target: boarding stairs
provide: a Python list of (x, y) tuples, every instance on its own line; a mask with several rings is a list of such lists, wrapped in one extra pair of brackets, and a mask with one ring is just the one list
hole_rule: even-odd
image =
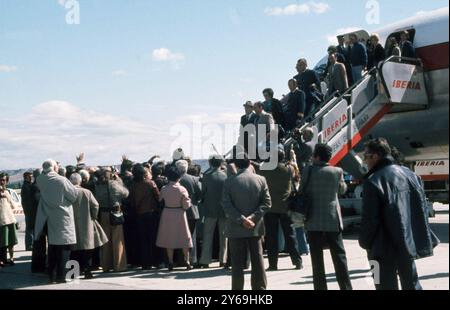
[[(367, 73), (344, 93), (340, 95), (336, 94), (313, 113), (311, 117), (304, 120), (297, 128), (301, 131), (308, 127), (314, 130), (315, 143), (326, 143), (331, 146), (333, 152), (330, 164), (343, 166), (344, 170), (358, 178), (365, 174), (361, 159), (356, 154), (354, 150), (357, 145), (386, 114), (394, 110), (401, 111), (402, 106), (422, 108), (428, 106), (428, 98), (422, 64), (420, 60), (392, 56)], [(295, 142), (294, 137), (290, 135), (285, 142), (285, 148)]]

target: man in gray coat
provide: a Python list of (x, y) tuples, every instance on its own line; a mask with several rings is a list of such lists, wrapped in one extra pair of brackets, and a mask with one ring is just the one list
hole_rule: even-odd
[(295, 137), (296, 141), (294, 145), (294, 149), (297, 161), (297, 165), (301, 173), (305, 167), (311, 165), (313, 160), (313, 156), (314, 148), (316, 143), (313, 141), (314, 135), (314, 131), (309, 127), (300, 132), (300, 129), (295, 130)]
[(219, 238), (219, 258), (220, 266), (224, 266), (227, 259), (227, 240), (225, 236), (225, 215), (222, 204), (222, 197), (224, 184), (227, 178), (227, 174), (222, 170), (220, 168), (223, 162), (222, 158), (215, 157), (211, 157), (209, 161), (211, 169), (208, 173), (203, 176), (202, 183), (202, 203), (204, 218), (202, 254), (200, 261), (201, 267), (208, 268), (211, 261), (215, 228), (218, 226)]
[(308, 213), (305, 227), (308, 232), (313, 274), (314, 290), (327, 290), (327, 285), (324, 266), (323, 250), (326, 244), (329, 245), (339, 287), (343, 290), (348, 290), (352, 289), (348, 271), (346, 255), (342, 238), (343, 224), (338, 196), (344, 194), (346, 190), (346, 185), (343, 176), (343, 169), (336, 167), (332, 167), (328, 163), (332, 155), (332, 149), (328, 145), (322, 144), (316, 144), (313, 155), (314, 161), (313, 165), (305, 169), (302, 175), (301, 189), (307, 198), (308, 204)]
[(271, 208), (271, 200), (267, 183), (265, 178), (255, 174), (250, 171), (250, 161), (245, 154), (238, 154), (235, 164), (239, 170), (237, 175), (231, 176), (225, 181), (223, 196), (223, 207), (227, 218), (225, 229), (225, 234), (229, 239), (232, 269), (232, 290), (243, 290), (244, 286), (244, 271), (247, 249), (250, 253), (252, 269), (251, 274), (251, 285), (253, 290), (265, 290), (267, 286), (267, 281), (264, 267), (262, 241), (262, 237), (265, 232), (264, 227), (263, 216)]
[[(272, 114), (268, 113), (264, 111), (264, 104), (261, 102), (256, 102), (254, 105), (254, 110), (257, 116), (255, 123), (257, 152), (256, 154), (252, 154), (255, 150), (249, 149), (248, 154), (251, 159), (261, 158), (261, 154), (265, 152), (267, 147), (269, 144), (271, 135), (273, 135), (275, 130), (275, 122)], [(257, 155), (257, 158), (256, 157), (253, 155)]]
[(38, 209), (35, 228), (35, 240), (39, 240), (41, 234), (47, 222), (48, 232), (48, 270), (51, 283), (65, 283), (65, 267), (70, 255), (70, 245), (77, 244), (73, 211), (72, 204), (76, 201), (78, 193), (76, 188), (65, 178), (57, 174), (58, 166), (54, 160), (48, 160), (43, 163), (43, 172), (37, 179), (37, 185), (41, 194)]
[(196, 243), (197, 236), (196, 231), (197, 223), (200, 218), (198, 207), (199, 203), (201, 199), (201, 186), (198, 177), (187, 174), (189, 163), (185, 160), (178, 160), (175, 165), (182, 176), (180, 180), (180, 184), (188, 191), (189, 197), (191, 201), (191, 206), (186, 212), (187, 219), (193, 242), (193, 246), (190, 252), (190, 260), (191, 265), (197, 266), (197, 241)]
[(337, 61), (336, 52), (329, 55), (330, 68), (329, 77), (329, 83), (328, 88), (327, 97), (331, 97), (334, 92), (338, 90), (341, 95), (347, 90), (349, 86), (348, 81), (345, 65)]

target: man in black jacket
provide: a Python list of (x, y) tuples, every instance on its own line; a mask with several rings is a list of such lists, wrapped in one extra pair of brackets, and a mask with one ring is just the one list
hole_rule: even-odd
[(346, 68), (348, 81), (349, 85), (353, 85), (352, 68), (351, 69), (350, 56), (350, 48), (345, 46), (345, 40), (344, 36), (338, 36), (338, 45), (336, 46), (336, 50), (339, 54), (344, 55), (345, 59), (345, 62), (343, 62)]
[(26, 228), (25, 231), (25, 247), (26, 251), (32, 251), (34, 223), (36, 215), (37, 210), (38, 202), (35, 197), (35, 193), (36, 191), (35, 186), (32, 182), (32, 172), (25, 172), (23, 175), (24, 181), (21, 190), (22, 205), (25, 217)]
[(379, 274), (376, 274), (378, 268), (375, 268), (375, 285), (378, 290), (398, 290), (397, 272), (400, 278), (402, 289), (407, 290), (420, 290), (421, 286), (419, 282), (416, 266), (414, 260), (433, 255), (433, 247), (437, 245), (439, 241), (429, 228), (427, 208), (425, 194), (418, 177), (407, 168), (396, 165), (391, 155), (391, 148), (385, 139), (380, 138), (366, 143), (364, 157), (370, 171), (364, 184), (363, 197), (363, 209), (359, 245), (368, 251), (369, 260), (374, 261), (374, 265), (379, 267)]
[(268, 88), (263, 91), (263, 95), (265, 99), (264, 105), (264, 109), (267, 113), (271, 113), (274, 119), (275, 123), (276, 124), (280, 127), (284, 129), (285, 125), (285, 122), (281, 102), (277, 99), (274, 98), (274, 92), (272, 89)]
[(321, 85), (320, 80), (318, 76), (315, 71), (308, 69), (307, 59), (299, 59), (296, 66), (296, 69), (298, 73), (294, 78), (297, 82), (299, 89), (303, 91), (306, 97), (305, 103), (306, 101), (305, 107), (304, 116), (307, 117), (322, 103), (323, 99), (320, 91)]
[(408, 31), (403, 31), (400, 36), (401, 40), (400, 46), (401, 50), (401, 57), (414, 58), (416, 58), (416, 55), (414, 47), (411, 41), (409, 41), (409, 35)]
[(298, 122), (302, 120), (305, 116), (306, 105), (305, 100), (306, 97), (304, 92), (297, 88), (297, 81), (294, 79), (290, 79), (288, 82), (288, 86), (290, 90), (288, 97), (288, 101), (286, 106), (285, 117), (285, 129), (289, 131), (293, 130), (297, 125)]

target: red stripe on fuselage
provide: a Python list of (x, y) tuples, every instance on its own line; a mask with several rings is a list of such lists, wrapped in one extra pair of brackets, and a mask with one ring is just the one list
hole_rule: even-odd
[(417, 58), (418, 56), (422, 60), (424, 67), (425, 71), (431, 71), (445, 69), (449, 68), (449, 42), (442, 43), (423, 47), (421, 47), (416, 49)]
[(419, 176), (421, 177), (423, 181), (445, 181), (449, 180), (449, 175), (447, 174), (448, 175), (441, 174), (443, 175), (423, 175)]

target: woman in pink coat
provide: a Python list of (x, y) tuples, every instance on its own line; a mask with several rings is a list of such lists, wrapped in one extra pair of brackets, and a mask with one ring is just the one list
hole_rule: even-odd
[(167, 169), (166, 175), (170, 183), (162, 188), (160, 194), (160, 200), (164, 202), (164, 207), (161, 216), (156, 245), (161, 248), (165, 248), (167, 252), (169, 263), (169, 271), (173, 270), (173, 259), (174, 249), (182, 249), (186, 260), (187, 270), (193, 269), (189, 263), (189, 249), (193, 246), (191, 233), (190, 232), (185, 211), (191, 207), (191, 202), (187, 190), (179, 184), (179, 182), (181, 175), (175, 166), (172, 166)]

